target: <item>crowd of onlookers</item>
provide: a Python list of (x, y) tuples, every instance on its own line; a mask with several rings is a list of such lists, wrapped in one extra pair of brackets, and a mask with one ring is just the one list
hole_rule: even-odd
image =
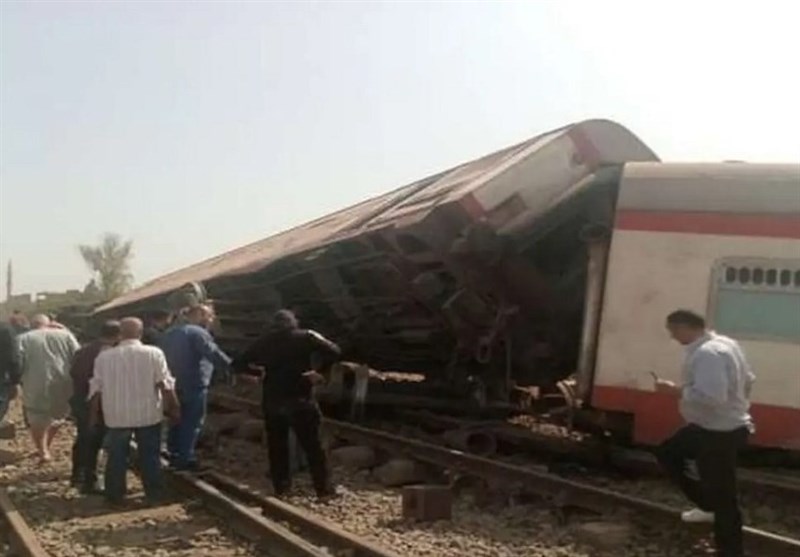
[[(312, 386), (323, 377), (311, 368), (313, 360), (320, 368), (329, 366), (339, 357), (339, 347), (315, 332), (301, 329), (293, 313), (283, 310), (274, 315), (267, 333), (233, 361), (216, 343), (209, 330), (216, 318), (212, 305), (195, 303), (174, 313), (159, 311), (148, 315), (146, 322), (134, 316), (103, 323), (95, 339), (81, 345), (71, 331), (46, 315), (37, 313), (29, 321), (18, 312), (0, 326), (0, 421), (4, 418), (11, 400), (21, 398), (24, 415), (40, 464), (50, 462), (53, 440), (68, 419), (75, 423), (76, 434), (72, 452), (71, 484), (85, 494), (102, 493), (112, 503), (118, 503), (124, 498), (131, 440), (135, 440), (139, 467), (146, 498), (158, 501), (162, 492), (162, 432), (165, 418), (169, 424), (166, 442), (166, 453), (170, 466), (179, 471), (197, 471), (196, 446), (204, 424), (209, 389), (215, 371), (241, 373), (244, 381), (264, 382), (265, 420), (273, 485), (279, 495), (291, 488), (288, 437), (293, 430), (306, 455), (318, 495), (325, 497), (332, 495), (326, 459), (319, 440), (320, 413), (312, 395)], [(102, 490), (98, 480), (98, 459), (103, 447), (107, 454)]]

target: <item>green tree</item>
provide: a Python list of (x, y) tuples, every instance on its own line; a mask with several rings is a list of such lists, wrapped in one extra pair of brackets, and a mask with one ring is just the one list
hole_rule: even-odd
[(133, 276), (130, 270), (130, 264), (133, 257), (133, 245), (132, 240), (123, 240), (120, 235), (112, 233), (105, 233), (97, 246), (79, 245), (79, 251), (86, 264), (94, 274), (94, 281), (104, 299), (113, 299), (130, 289), (133, 281)]

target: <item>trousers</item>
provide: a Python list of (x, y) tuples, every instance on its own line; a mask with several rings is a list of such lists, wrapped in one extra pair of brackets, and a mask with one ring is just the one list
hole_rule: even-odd
[(133, 437), (137, 444), (139, 467), (146, 498), (150, 500), (156, 500), (161, 497), (163, 489), (163, 482), (160, 456), (161, 434), (161, 423), (149, 426), (133, 428), (108, 428), (108, 457), (105, 474), (105, 494), (107, 499), (113, 502), (119, 502), (125, 497), (127, 490), (127, 475), (131, 438)]
[[(743, 557), (742, 517), (738, 499), (736, 472), (738, 452), (746, 446), (749, 433), (748, 427), (744, 427), (731, 431), (714, 431), (705, 429), (691, 423), (679, 430), (658, 448), (657, 457), (663, 468), (690, 501), (702, 510), (714, 513), (714, 538), (718, 557)], [(699, 479), (688, 475), (688, 460), (695, 460)]]
[(0, 381), (0, 422), (2, 422), (6, 415), (9, 409), (11, 400), (10, 399), (11, 390), (15, 388), (5, 381)]
[(315, 490), (319, 496), (327, 494), (331, 489), (327, 459), (320, 440), (321, 413), (314, 402), (306, 400), (297, 400), (266, 405), (264, 411), (271, 479), (276, 496), (287, 492), (291, 487), (289, 432), (293, 431), (307, 460)]
[(99, 453), (103, 446), (106, 430), (105, 426), (101, 424), (90, 426), (89, 421), (90, 408), (88, 401), (72, 399), (71, 404), (77, 432), (72, 449), (72, 469), (71, 478), (73, 482), (79, 484), (84, 488), (93, 488), (97, 482), (97, 468)]
[(195, 449), (204, 424), (207, 408), (207, 389), (201, 389), (196, 391), (178, 392), (177, 394), (181, 410), (180, 422), (176, 425), (171, 427), (168, 433), (167, 446), (171, 465), (177, 469), (186, 469), (195, 467), (197, 463)]

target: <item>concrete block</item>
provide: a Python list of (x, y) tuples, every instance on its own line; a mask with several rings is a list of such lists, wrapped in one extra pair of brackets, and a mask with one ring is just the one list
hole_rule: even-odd
[(449, 486), (431, 485), (404, 486), (402, 493), (402, 513), (404, 518), (409, 519), (423, 521), (448, 520), (452, 517), (452, 509), (453, 497)]

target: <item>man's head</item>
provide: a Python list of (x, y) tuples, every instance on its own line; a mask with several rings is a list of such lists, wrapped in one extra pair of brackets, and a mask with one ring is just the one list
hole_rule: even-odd
[(9, 324), (17, 330), (26, 330), (29, 326), (29, 322), (25, 314), (18, 310), (14, 310), (12, 314), (9, 319)]
[(31, 319), (31, 327), (34, 329), (41, 329), (49, 327), (51, 322), (50, 318), (44, 314), (35, 314)]
[(118, 343), (121, 337), (121, 325), (119, 321), (113, 320), (108, 320), (101, 327), (99, 340), (106, 345), (112, 346)]
[(149, 318), (150, 324), (158, 329), (163, 330), (169, 325), (171, 316), (170, 312), (162, 309), (154, 311), (150, 313)]
[(293, 312), (287, 309), (283, 309), (278, 311), (272, 316), (271, 323), (272, 328), (276, 330), (293, 330), (298, 328), (299, 324), (297, 318)]
[(673, 312), (668, 315), (666, 325), (672, 338), (684, 346), (690, 344), (704, 335), (706, 331), (706, 324), (704, 318), (700, 315), (689, 310), (680, 309)]
[(189, 308), (186, 314), (186, 318), (189, 323), (200, 326), (204, 328), (209, 328), (213, 323), (215, 319), (215, 313), (212, 307), (206, 304), (199, 304)]
[(133, 317), (128, 317), (120, 320), (120, 331), (122, 340), (137, 340), (141, 339), (143, 331), (143, 324), (140, 319)]

